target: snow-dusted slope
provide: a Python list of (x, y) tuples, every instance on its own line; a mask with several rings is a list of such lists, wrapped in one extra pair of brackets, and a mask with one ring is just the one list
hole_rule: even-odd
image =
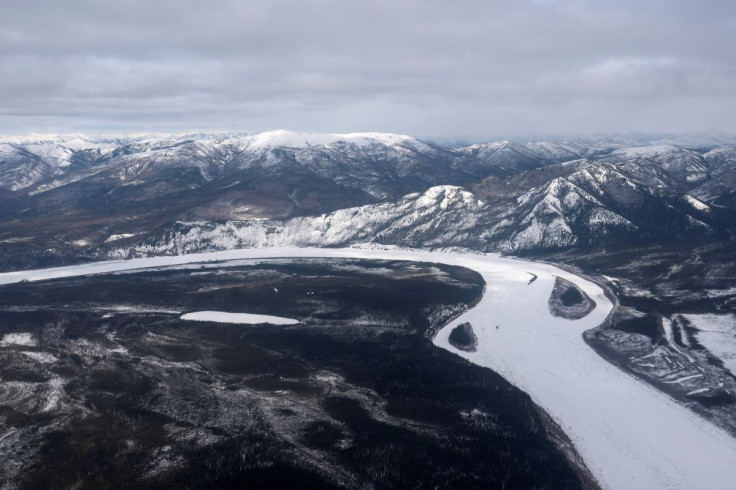
[[(133, 248), (135, 254), (144, 255), (176, 254), (249, 247), (284, 246), (334, 246), (360, 242), (397, 243), (407, 246), (420, 246), (438, 248), (457, 246), (469, 246), (471, 241), (479, 248), (483, 245), (474, 232), (483, 225), (484, 213), (484, 204), (471, 193), (462, 188), (453, 186), (437, 186), (425, 192), (408, 195), (395, 203), (387, 203), (339, 210), (319, 217), (297, 218), (284, 222), (255, 221), (219, 223), (204, 222), (180, 223), (153, 236)], [(126, 255), (126, 250), (113, 251), (113, 255)]]
[(621, 167), (610, 164), (592, 163), (586, 159), (537, 169), (503, 179), (490, 178), (475, 186), (479, 198), (489, 202), (493, 212), (492, 227), (486, 234), (488, 241), (502, 243), (503, 248), (514, 251), (575, 246), (606, 245), (645, 240), (667, 240), (676, 229), (678, 236), (691, 236), (714, 231), (703, 220), (709, 220), (703, 207), (696, 208), (682, 194), (650, 187), (622, 172)]
[(250, 169), (289, 165), (327, 179), (347, 188), (360, 189), (379, 199), (394, 199), (407, 192), (438, 183), (451, 184), (469, 180), (471, 176), (463, 169), (463, 157), (408, 136), (384, 133), (321, 134), (275, 131), (249, 136), (224, 140), (217, 145), (218, 150), (231, 152), (235, 156), (231, 168)]
[[(681, 236), (711, 234), (711, 228), (702, 221), (709, 213), (706, 205), (692, 198), (680, 197), (667, 198), (651, 193), (646, 187), (627, 178), (611, 167), (596, 165), (584, 165), (567, 177), (559, 177), (525, 192), (523, 186), (499, 199), (493, 188), (484, 193), (492, 199), (495, 193), (497, 198), (490, 204), (476, 194), (458, 186), (435, 186), (422, 193), (409, 194), (397, 201), (343, 209), (319, 216), (277, 221), (257, 220), (222, 223), (202, 222), (183, 222), (159, 231), (131, 248), (134, 255), (178, 254), (234, 248), (273, 246), (334, 246), (369, 242), (419, 248), (437, 249), (455, 247), (485, 251), (517, 252), (605, 244), (610, 245), (649, 238), (656, 230), (672, 227)], [(129, 252), (123, 249), (112, 252), (114, 256), (126, 256)]]
[(553, 162), (562, 162), (574, 160), (579, 158), (586, 154), (589, 150), (589, 146), (581, 143), (567, 142), (552, 142), (538, 141), (525, 143), (524, 146), (538, 156)]
[(506, 172), (513, 174), (558, 163), (579, 159), (591, 150), (589, 146), (580, 143), (560, 142), (546, 142), (542, 141), (522, 143), (505, 141), (477, 144), (457, 149), (458, 151), (477, 158), (485, 162), (492, 167), (498, 168)]
[(710, 178), (691, 191), (691, 194), (701, 200), (724, 207), (729, 207), (733, 208), (736, 204), (736, 146), (724, 146), (712, 150), (704, 154), (703, 157), (709, 169)]
[(424, 192), (406, 196), (396, 203), (389, 203), (337, 211), (326, 216), (294, 220), (287, 225), (285, 232), (286, 237), (304, 237), (312, 244), (332, 245), (353, 242), (366, 242), (370, 241), (392, 243), (401, 240), (407, 243), (424, 243), (426, 247), (442, 247), (452, 243), (460, 243), (469, 238), (482, 216), (483, 202), (470, 192), (462, 188), (454, 186), (436, 186)]
[(513, 251), (544, 248), (562, 248), (574, 245), (583, 239), (595, 239), (617, 231), (623, 233), (636, 231), (637, 227), (625, 218), (606, 209), (602, 203), (592, 195), (565, 178), (557, 178), (541, 189), (535, 189), (519, 197), (517, 201), (521, 208), (532, 207), (529, 211), (524, 213), (520, 219), (511, 220), (504, 228), (511, 234), (505, 247)]
[(613, 152), (606, 158), (602, 159), (603, 162), (612, 163), (622, 167), (629, 174), (652, 185), (657, 185), (682, 189), (689, 188), (708, 179), (708, 168), (701, 154), (693, 150), (677, 146), (662, 145), (656, 146), (625, 148)]
[(53, 135), (33, 135), (26, 137), (13, 137), (0, 140), (0, 187), (14, 191), (19, 191), (36, 186), (41, 183), (70, 174), (74, 174), (75, 170), (69, 168), (77, 155), (83, 155), (94, 158), (100, 158), (107, 152), (113, 149), (114, 145), (106, 143), (98, 143), (78, 137), (61, 137)]
[(508, 173), (516, 173), (546, 165), (553, 162), (546, 158), (536, 154), (528, 148), (520, 144), (508, 141), (495, 142), (482, 144), (477, 144), (457, 150), (463, 153), (475, 157), (487, 163), (490, 167), (497, 168)]
[[(307, 167), (328, 178), (340, 178), (339, 170), (350, 170), (346, 165), (355, 167), (344, 174), (346, 179), (364, 167), (372, 168), (373, 175), (377, 171), (371, 163), (383, 159), (393, 160), (408, 173), (417, 163), (417, 158), (432, 161), (448, 150), (441, 150), (408, 136), (385, 133), (365, 133), (331, 134), (303, 133), (280, 130), (250, 135), (192, 135), (131, 138), (113, 143), (107, 140), (96, 142), (77, 137), (41, 136), (6, 138), (3, 145), (32, 156), (55, 171), (42, 173), (13, 186), (15, 191), (43, 183), (35, 192), (47, 191), (93, 176), (98, 179), (105, 175), (112, 179), (128, 180), (172, 167), (195, 167), (206, 181), (221, 177), (236, 170), (286, 161)], [(69, 168), (76, 159), (92, 162), (93, 172), (87, 166), (77, 169)], [(449, 168), (450, 162), (445, 155), (445, 166)], [(395, 174), (401, 175), (401, 167)], [(12, 171), (22, 174), (21, 169)], [(53, 177), (55, 182), (46, 182)]]
[(61, 173), (56, 167), (50, 164), (40, 157), (21, 147), (10, 143), (0, 143), (0, 188), (12, 191), (18, 191), (32, 186), (38, 182), (51, 178)]
[[(27, 191), (28, 202), (22, 205), (23, 210), (39, 208), (47, 216), (62, 207), (68, 214), (92, 204), (122, 211), (132, 203), (149, 202), (151, 208), (176, 207), (175, 200), (179, 202), (180, 213), (222, 219), (239, 219), (243, 213), (227, 211), (235, 201), (241, 209), (252, 205), (262, 211), (256, 214), (282, 218), (284, 214), (310, 215), (363, 203), (397, 199), (409, 193), (423, 191), (432, 186), (464, 184), (489, 175), (490, 170), (471, 157), (406, 136), (384, 133), (322, 134), (272, 131), (253, 135), (219, 136), (205, 135), (195, 139), (165, 138), (138, 139), (111, 149), (107, 142), (93, 150), (89, 148), (73, 150), (56, 141), (31, 141), (17, 148), (42, 167), (33, 178), (22, 178), (19, 165), (4, 164), (8, 174), (24, 181), (5, 188)], [(141, 215), (140, 209), (130, 209), (129, 214)], [(52, 201), (55, 206), (46, 208), (45, 203)], [(165, 207), (155, 200), (167, 200)]]
[[(731, 488), (736, 476), (736, 440), (651, 387), (632, 378), (605, 361), (584, 343), (581, 333), (601, 323), (612, 308), (599, 286), (548, 265), (489, 256), (371, 249), (275, 249), (235, 250), (217, 253), (99, 263), (61, 268), (0, 274), (0, 284), (93, 274), (161, 266), (236, 259), (292, 257), (338, 257), (428, 261), (468, 267), (482, 274), (487, 284), (486, 292), (478, 304), (440, 331), (434, 340), (437, 345), (498, 372), (525, 391), (557, 420), (573, 441), (594, 475), (605, 488), (619, 489), (642, 488), (652, 489)], [(574, 282), (598, 304), (591, 314), (579, 320), (568, 320), (552, 316), (546, 306), (557, 276)], [(449, 345), (447, 339), (452, 327), (470, 321), (478, 338), (478, 350), (473, 353), (460, 351)], [(537, 280), (529, 284), (529, 273), (537, 275)]]

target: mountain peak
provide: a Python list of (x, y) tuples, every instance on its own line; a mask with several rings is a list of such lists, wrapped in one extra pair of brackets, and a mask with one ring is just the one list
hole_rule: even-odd
[(438, 206), (442, 209), (446, 209), (455, 203), (465, 206), (471, 206), (478, 207), (483, 206), (483, 202), (478, 199), (473, 193), (461, 187), (452, 185), (439, 185), (431, 188), (424, 192), (417, 200), (417, 204), (421, 206)]

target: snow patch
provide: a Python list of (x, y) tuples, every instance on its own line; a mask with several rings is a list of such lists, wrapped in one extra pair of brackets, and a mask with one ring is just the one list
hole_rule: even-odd
[(706, 212), (710, 212), (710, 207), (706, 204), (699, 200), (691, 196), (686, 194), (685, 197), (686, 201), (694, 208), (699, 211)]
[(113, 234), (108, 237), (105, 241), (105, 243), (107, 243), (127, 238), (131, 238), (137, 235), (133, 233), (123, 233), (121, 234)]
[(731, 373), (736, 374), (736, 314), (727, 314), (723, 315), (709, 314), (685, 314), (684, 316), (698, 332), (696, 334), (697, 341), (701, 344), (724, 363), (724, 365)]
[(5, 334), (0, 342), (0, 346), (18, 345), (23, 346), (36, 346), (37, 342), (36, 341), (31, 333), (23, 332), (25, 333), (13, 333)]
[(58, 361), (58, 358), (49, 353), (45, 352), (22, 351), (21, 354), (40, 363), (46, 364), (50, 364)]
[(185, 314), (180, 317), (182, 320), (199, 321), (205, 321), (223, 323), (250, 324), (260, 324), (267, 323), (277, 325), (290, 325), (300, 323), (296, 320), (282, 317), (243, 313), (235, 313), (216, 311), (200, 311)]
[(363, 146), (376, 144), (388, 146), (399, 145), (409, 142), (418, 141), (409, 136), (386, 133), (359, 133), (337, 134), (327, 134), (281, 130), (269, 131), (238, 139), (248, 150), (259, 150), (276, 147), (305, 148), (311, 146), (330, 146), (341, 142)]

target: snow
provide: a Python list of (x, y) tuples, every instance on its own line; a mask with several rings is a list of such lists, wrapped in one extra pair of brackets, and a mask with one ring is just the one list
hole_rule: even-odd
[(108, 237), (105, 241), (105, 243), (107, 243), (127, 238), (131, 238), (137, 235), (133, 233), (123, 233), (121, 234), (113, 234)]
[(628, 229), (636, 229), (636, 226), (628, 220), (615, 213), (603, 208), (594, 208), (589, 217), (588, 222), (592, 229), (605, 229), (605, 226), (615, 226), (624, 227)]
[(706, 204), (699, 200), (691, 196), (686, 194), (685, 198), (690, 205), (694, 208), (699, 211), (706, 212), (710, 212), (710, 207)]
[(690, 396), (706, 392), (710, 390), (710, 388), (700, 388), (691, 391), (687, 393), (687, 396)]
[(536, 206), (535, 209), (522, 221), (521, 225), (527, 225), (525, 228), (515, 234), (510, 241), (509, 246), (510, 250), (516, 250), (537, 247), (550, 247), (572, 245), (576, 239), (567, 223), (559, 213), (555, 218), (545, 223), (540, 221), (537, 215), (544, 215)]
[(18, 148), (7, 143), (0, 143), (0, 160), (5, 161), (14, 159), (18, 157), (18, 152), (19, 152)]
[[(451, 186), (439, 186), (428, 189), (424, 194), (409, 194), (396, 203), (385, 203), (362, 207), (342, 209), (323, 216), (295, 218), (283, 223), (251, 221), (218, 223), (206, 222), (182, 222), (182, 229), (156, 242), (136, 246), (135, 251), (147, 255), (159, 255), (163, 253), (186, 253), (201, 248), (203, 243), (220, 250), (242, 248), (297, 246), (337, 246), (350, 242), (365, 242), (378, 239), (382, 236), (400, 236), (409, 241), (421, 239), (424, 246), (442, 248), (465, 240), (477, 228), (482, 217), (483, 203), (471, 193), (459, 187)], [(431, 229), (431, 238), (422, 234)], [(127, 250), (119, 249), (119, 253), (127, 254)], [(443, 226), (449, 222), (453, 226)]]
[(329, 146), (341, 142), (363, 145), (379, 144), (388, 146), (417, 141), (410, 136), (387, 133), (363, 133), (329, 134), (302, 132), (296, 132), (284, 130), (276, 130), (261, 133), (243, 138), (237, 138), (244, 142), (249, 150), (259, 150), (274, 147), (283, 147), (302, 148), (310, 146)]
[(446, 209), (456, 203), (467, 206), (483, 207), (483, 202), (477, 199), (475, 195), (461, 187), (448, 185), (436, 186), (429, 189), (417, 198), (415, 204), (417, 208), (430, 207), (439, 206), (440, 209)]
[[(573, 441), (594, 475), (606, 488), (729, 488), (736, 472), (729, 460), (736, 456), (736, 440), (653, 388), (628, 376), (602, 359), (583, 342), (581, 333), (603, 321), (612, 307), (599, 287), (578, 277), (541, 264), (530, 264), (524, 269), (513, 263), (495, 259), (484, 263), (464, 263), (482, 274), (487, 283), (487, 293), (477, 307), (452, 322), (438, 333), (434, 343), (477, 364), (490, 367), (527, 392), (557, 420)], [(551, 317), (545, 303), (553, 287), (555, 275), (571, 280), (597, 302), (597, 307), (589, 316), (577, 321)], [(470, 322), (478, 339), (478, 350), (473, 354), (452, 348), (447, 339), (453, 327), (465, 322)], [(525, 270), (538, 275), (538, 280), (529, 285)]]
[(736, 287), (732, 287), (725, 289), (709, 289), (705, 290), (707, 294), (710, 298), (715, 298), (727, 296), (736, 295)]
[(618, 155), (630, 158), (640, 157), (645, 158), (652, 158), (678, 151), (678, 147), (670, 145), (652, 145), (648, 146), (624, 148), (613, 152), (614, 155)]
[(736, 314), (717, 315), (715, 314), (687, 314), (683, 315), (690, 323), (693, 327), (697, 329), (696, 340), (723, 362), (725, 366), (731, 373), (736, 374)]
[(36, 361), (37, 362), (45, 364), (53, 363), (58, 361), (58, 358), (49, 353), (45, 352), (23, 351), (22, 350), (21, 354)]
[(181, 320), (201, 321), (205, 321), (223, 323), (252, 324), (258, 324), (267, 323), (277, 325), (284, 325), (299, 324), (297, 320), (276, 316), (242, 313), (235, 313), (216, 311), (199, 311), (185, 314), (181, 316)]
[(73, 151), (56, 143), (36, 143), (25, 147), (25, 148), (32, 153), (43, 158), (47, 162), (55, 166), (62, 167), (69, 166), (71, 163), (71, 158), (73, 155)]
[[(482, 274), (487, 284), (486, 293), (477, 305), (440, 330), (434, 340), (435, 344), (482, 366), (489, 367), (526, 392), (558, 422), (571, 439), (593, 474), (605, 488), (623, 489), (638, 488), (731, 488), (736, 476), (736, 439), (656, 389), (626, 374), (596, 354), (582, 339), (583, 332), (602, 323), (612, 308), (599, 286), (549, 265), (487, 255), (456, 254), (407, 250), (353, 249), (267, 248), (252, 249), (96, 263), (52, 269), (0, 273), (0, 284), (104, 273), (145, 268), (228, 260), (306, 257), (410, 260), (466, 266)], [(578, 321), (550, 316), (547, 302), (554, 285), (555, 275), (572, 281), (598, 304), (588, 316)], [(453, 327), (470, 321), (479, 343), (477, 352), (469, 353), (454, 349), (447, 340)], [(538, 280), (528, 285), (529, 273), (537, 274)]]
[(10, 143), (21, 145), (26, 145), (43, 144), (69, 142), (69, 141), (84, 142), (91, 144), (82, 133), (63, 134), (47, 133), (30, 133), (26, 135), (10, 135), (0, 137), (0, 141)]
[(25, 333), (13, 333), (5, 334), (0, 342), (0, 346), (18, 345), (23, 346), (34, 346), (37, 344), (31, 333), (23, 332)]
[(700, 378), (704, 376), (704, 375), (705, 374), (701, 373), (699, 374), (691, 375), (680, 378), (673, 380), (662, 381), (665, 383), (672, 384), (676, 384), (674, 383), (680, 384), (691, 380)]
[(48, 381), (48, 391), (44, 394), (45, 402), (41, 412), (49, 412), (58, 408), (63, 394), (64, 380), (57, 376)]
[(247, 135), (230, 133), (163, 133), (115, 135), (91, 139), (81, 134), (64, 135), (48, 134), (34, 134), (23, 136), (0, 137), (0, 143), (14, 144), (26, 147), (31, 152), (55, 158), (65, 158), (68, 151), (76, 151), (88, 149), (97, 149), (104, 153), (122, 145), (131, 144), (142, 146), (165, 146), (187, 141), (216, 146), (234, 144), (255, 150), (281, 146), (285, 147), (300, 148), (311, 146), (326, 146), (341, 142), (363, 145), (379, 144), (394, 145), (410, 142), (414, 144), (423, 144), (414, 138), (406, 135), (376, 132), (333, 134), (302, 132), (283, 130), (276, 130)]
[(31, 134), (27, 136), (18, 136), (1, 138), (3, 142), (21, 146), (26, 150), (40, 157), (46, 162), (56, 167), (68, 167), (71, 163), (71, 159), (75, 152), (83, 150), (98, 150), (102, 153), (106, 153), (114, 149), (115, 145), (109, 143), (97, 142), (89, 140), (86, 136), (79, 134), (64, 135), (48, 134)]
[(559, 161), (564, 160), (572, 160), (579, 157), (585, 150), (584, 146), (571, 143), (560, 143), (539, 141), (537, 142), (528, 142), (524, 144), (525, 147), (541, 157)]

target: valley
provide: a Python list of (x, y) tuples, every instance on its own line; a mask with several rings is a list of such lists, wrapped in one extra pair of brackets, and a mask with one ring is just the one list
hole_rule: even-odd
[[(88, 275), (90, 267), (38, 272), (30, 281), (1, 286), (0, 322), (4, 333), (0, 347), (0, 428), (0, 484), (4, 487), (113, 486), (121, 480), (145, 488), (191, 485), (277, 484), (295, 488), (460, 485), (476, 488), (499, 485), (589, 487), (592, 479), (568, 443), (564, 453), (555, 441), (566, 441), (563, 432), (526, 395), (499, 376), (431, 345), (429, 335), (476, 301), (483, 291), (482, 276), (461, 267), (363, 257), (320, 259), (277, 258), (283, 251), (266, 260), (253, 253), (236, 253), (223, 263), (224, 257), (182, 257), (176, 267), (152, 260), (107, 264), (119, 272)], [(222, 323), (179, 319), (186, 312), (209, 309), (289, 316), (299, 321), (290, 325)], [(484, 454), (483, 462), (466, 455)], [(57, 279), (35, 281), (46, 275)]]
[[(605, 487), (618, 488), (642, 482), (653, 488), (689, 488), (703, 485), (716, 488), (732, 467), (731, 462), (736, 454), (736, 440), (654, 389), (633, 379), (601, 358), (585, 344), (581, 334), (605, 321), (612, 306), (598, 286), (554, 267), (530, 262), (468, 254), (446, 254), (416, 251), (361, 249), (269, 249), (245, 250), (101, 263), (57, 269), (10, 273), (0, 276), (0, 282), (28, 287), (46, 284), (53, 286), (55, 281), (94, 274), (129, 271), (117, 278), (135, 277), (130, 271), (164, 267), (193, 274), (210, 271), (220, 273), (247, 260), (286, 257), (311, 257), (430, 262), (464, 266), (481, 273), (486, 291), (478, 304), (445, 325), (459, 310), (451, 308), (437, 318), (436, 327), (444, 326), (436, 335), (434, 343), (479, 365), (489, 367), (525, 391), (559, 423), (583, 458), (577, 461), (575, 452), (568, 452), (568, 460), (583, 462)], [(596, 303), (596, 307), (579, 321), (551, 316), (547, 304), (553, 290), (556, 276), (571, 281)], [(478, 338), (478, 349), (474, 352), (459, 351), (447, 343), (447, 337), (454, 325), (469, 322)], [(299, 315), (282, 308), (265, 311), (259, 298), (259, 312), (284, 314), (299, 319)], [(105, 297), (114, 287), (94, 288)], [(676, 444), (685, 435), (693, 446)], [(277, 296), (269, 286), (266, 290), (272, 303)], [(192, 356), (183, 352), (182, 362), (192, 362)], [(352, 331), (347, 337), (354, 340), (362, 336)], [(419, 335), (424, 345), (430, 346), (426, 335)], [(526, 320), (519, 318), (518, 311), (527, 311)], [(537, 281), (529, 282), (529, 272), (537, 276)], [(428, 368), (421, 368), (416, 374), (425, 376)], [(147, 305), (153, 312), (162, 304)], [(427, 304), (440, 304), (442, 300), (438, 298)], [(302, 270), (296, 277), (309, 277)], [(127, 287), (122, 294), (134, 294)], [(366, 363), (362, 361), (357, 364), (364, 370)], [(177, 319), (181, 311), (171, 311), (174, 315)], [(236, 260), (231, 265), (221, 260)], [(193, 305), (200, 310), (206, 304)], [(567, 450), (575, 451), (568, 442)], [(207, 300), (207, 309), (214, 303)], [(700, 447), (697, 456), (692, 450)], [(274, 326), (279, 329), (294, 327)]]

